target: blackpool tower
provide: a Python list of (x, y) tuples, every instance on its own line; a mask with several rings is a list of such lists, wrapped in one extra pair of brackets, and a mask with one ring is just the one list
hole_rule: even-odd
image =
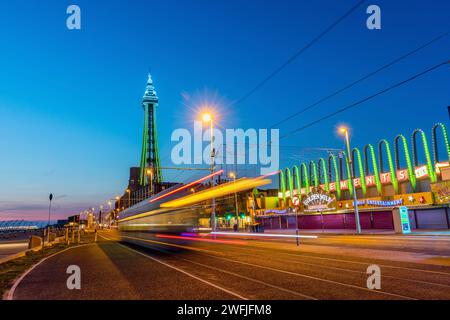
[(156, 109), (158, 105), (158, 99), (151, 76), (149, 73), (145, 92), (142, 100), (142, 104), (144, 111), (144, 120), (143, 139), (140, 166), (140, 171), (139, 182), (141, 186), (145, 186), (150, 185), (150, 187), (153, 192), (157, 192), (162, 179), (158, 147), (156, 123)]

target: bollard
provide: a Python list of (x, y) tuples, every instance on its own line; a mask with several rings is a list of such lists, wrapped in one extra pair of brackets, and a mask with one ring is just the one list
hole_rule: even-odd
[(97, 230), (95, 230), (94, 242), (97, 242)]
[(75, 241), (75, 230), (76, 229), (72, 228), (72, 243), (76, 242)]
[(77, 239), (78, 245), (81, 241), (80, 236), (80, 231), (78, 228), (78, 235)]

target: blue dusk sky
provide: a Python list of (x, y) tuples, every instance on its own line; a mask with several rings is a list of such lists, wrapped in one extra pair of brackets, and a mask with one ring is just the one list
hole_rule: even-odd
[[(279, 1), (251, 0), (166, 0), (162, 1), (126, 0), (52, 0), (30, 1), (17, 0), (0, 2), (0, 220), (17, 218), (40, 219), (46, 218), (49, 192), (55, 193), (54, 218), (61, 218), (106, 202), (126, 187), (130, 167), (139, 165), (143, 118), (141, 100), (147, 79), (147, 71), (151, 71), (160, 102), (157, 115), (162, 165), (171, 166), (170, 152), (174, 144), (170, 139), (172, 131), (177, 128), (191, 129), (199, 107), (205, 103), (216, 106), (220, 128), (269, 128), (278, 121), (417, 47), (450, 30), (450, 2), (444, 0), (422, 1), (377, 1), (366, 2), (263, 86), (242, 102), (234, 104), (258, 83), (353, 6), (357, 0)], [(346, 112), (337, 115), (281, 140), (281, 166), (292, 165), (298, 158), (315, 156), (317, 148), (342, 148), (342, 138), (336, 134), (336, 127), (343, 122), (351, 128), (352, 145), (359, 146), (385, 138), (392, 140), (398, 132), (409, 136), (414, 128), (423, 128), (429, 136), (432, 125), (437, 122), (448, 123), (447, 107), (450, 103), (450, 69), (447, 65)], [(442, 62), (450, 60), (450, 37), (448, 36), (305, 113), (279, 126), (281, 135)], [(71, 3), (81, 7), (81, 30), (68, 30), (66, 9)], [(381, 30), (368, 30), (366, 9), (371, 3), (381, 7)], [(167, 172), (167, 180), (188, 179), (190, 174)]]

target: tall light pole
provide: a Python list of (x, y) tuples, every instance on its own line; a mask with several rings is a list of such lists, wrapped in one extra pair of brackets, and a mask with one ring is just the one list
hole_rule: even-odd
[[(214, 172), (215, 167), (214, 160), (215, 154), (215, 150), (213, 146), (214, 137), (213, 128), (213, 120), (211, 114), (207, 113), (203, 114), (202, 118), (204, 122), (210, 122), (210, 135), (211, 155), (211, 174), (215, 173)], [(212, 219), (213, 221), (212, 226), (214, 234), (215, 236), (216, 228), (216, 221), (215, 202), (215, 198), (212, 198)], [(214, 186), (214, 178), (215, 177), (211, 176), (211, 188), (215, 187)]]
[[(354, 181), (355, 177), (351, 152), (348, 129), (345, 127), (341, 127), (339, 130), (340, 133), (345, 135), (345, 138), (347, 150), (347, 155), (349, 163), (351, 175), (351, 181), (353, 197), (354, 202), (355, 214), (356, 230), (359, 235), (361, 232), (360, 220), (357, 199), (356, 189)], [(336, 181), (336, 183), (341, 183), (338, 181)]]
[[(50, 237), (49, 235), (50, 231), (50, 226), (51, 210), (51, 204), (53, 199), (53, 195), (51, 192), (49, 195), (49, 206), (48, 215), (47, 232), (47, 238), (49, 243)], [(45, 235), (43, 238), (43, 244), (45, 241)]]
[[(236, 189), (234, 194), (235, 196), (235, 206), (236, 220), (239, 226), (239, 218), (238, 201)], [(233, 180), (234, 185), (235, 187), (236, 179), (236, 173), (230, 171), (229, 176), (234, 179)]]

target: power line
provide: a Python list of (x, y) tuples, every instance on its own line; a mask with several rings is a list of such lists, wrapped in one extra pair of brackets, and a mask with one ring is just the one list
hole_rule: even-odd
[(373, 76), (383, 70), (388, 68), (413, 54), (445, 37), (450, 33), (448, 31), (434, 38), (430, 41), (399, 57), (395, 59), (381, 67), (369, 73), (355, 81), (354, 81), (347, 85), (336, 91), (308, 106), (281, 120), (270, 127), (271, 128), (278, 126), (283, 123), (305, 112), (306, 111), (311, 109), (325, 101), (337, 95), (363, 81)]
[(418, 73), (407, 79), (397, 83), (376, 93), (369, 96), (351, 104), (341, 108), (336, 111), (309, 123), (303, 126), (299, 127), (280, 137), (280, 139), (286, 138), (286, 137), (310, 127), (322, 121), (332, 117), (338, 114), (346, 111), (359, 105), (380, 95), (392, 90), (393, 89), (401, 86), (424, 75), (428, 73), (437, 69), (442, 66), (450, 63), (450, 60), (438, 64), (431, 67), (419, 73)]
[(361, 0), (352, 7), (343, 15), (339, 18), (313, 39), (298, 51), (280, 66), (277, 68), (261, 81), (252, 89), (246, 94), (235, 102), (234, 101), (234, 105), (241, 103), (249, 97), (266, 83), (280, 72), (286, 67), (290, 64), (303, 53), (317, 42), (347, 17), (361, 5), (367, 0)]

